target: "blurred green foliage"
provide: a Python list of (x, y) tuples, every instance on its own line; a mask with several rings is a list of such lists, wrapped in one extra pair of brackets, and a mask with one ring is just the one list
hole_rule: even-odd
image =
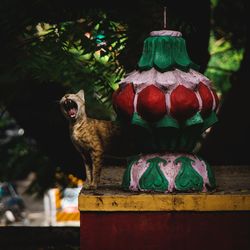
[[(125, 26), (111, 20), (107, 19), (105, 13), (95, 10), (87, 13), (83, 13), (83, 18), (72, 21), (54, 23), (40, 23), (27, 25), (19, 37), (19, 48), (17, 62), (11, 65), (12, 67), (5, 71), (0, 76), (0, 80), (2, 93), (7, 93), (3, 87), (20, 79), (24, 79), (28, 77), (43, 82), (59, 82), (63, 85), (70, 91), (74, 92), (82, 88), (85, 90), (87, 97), (95, 103), (97, 100), (104, 105), (108, 111), (112, 112), (110, 100), (110, 96), (113, 90), (117, 88), (117, 83), (123, 75), (124, 72), (117, 59), (120, 51), (124, 48), (126, 40), (126, 30)], [(2, 95), (1, 99), (8, 102), (6, 95)]]
[(239, 70), (241, 62), (242, 61), (245, 47), (247, 24), (245, 18), (245, 14), (246, 8), (244, 0), (237, 1), (229, 0), (211, 0), (211, 32), (209, 46), (210, 60), (206, 70), (205, 75), (212, 80), (222, 101), (225, 95), (231, 89), (231, 78), (233, 74)]
[(7, 104), (14, 98), (13, 90), (18, 92), (18, 88), (23, 86), (17, 86), (18, 79), (30, 79), (35, 80), (34, 83), (38, 82), (51, 83), (59, 83), (69, 92), (75, 93), (80, 89), (84, 89), (88, 109), (87, 111), (89, 116), (101, 119), (115, 119), (115, 113), (112, 108), (111, 99), (112, 92), (118, 87), (118, 83), (124, 73), (124, 70), (117, 60), (117, 56), (124, 47), (127, 39), (126, 32), (126, 26), (108, 19), (103, 11), (93, 11), (84, 14), (82, 18), (72, 21), (53, 23), (45, 23), (45, 22), (27, 25), (19, 37), (19, 45), (17, 56), (17, 60), (11, 62), (9, 68), (0, 75), (0, 106), (1, 110), (0, 131), (0, 145), (1, 149), (0, 156), (0, 181), (13, 180), (26, 177), (31, 171), (36, 172), (37, 180), (31, 185), (30, 190), (34, 192), (40, 191), (52, 184), (55, 177), (55, 167), (51, 167), (51, 162), (42, 152), (39, 147), (33, 139), (29, 138), (5, 109)]
[(234, 48), (230, 42), (225, 40), (224, 38), (216, 39), (212, 31), (211, 33), (209, 47), (210, 57), (211, 55), (205, 74), (208, 78), (212, 80), (217, 91), (221, 98), (228, 92), (231, 87), (231, 77), (234, 72), (238, 71), (241, 62), (243, 58), (244, 48), (238, 50)]
[(59, 82), (63, 85), (70, 91), (75, 92), (82, 88), (84, 89), (91, 106), (91, 101), (95, 102), (97, 100), (104, 105), (108, 112), (112, 112), (111, 97), (113, 90), (117, 88), (117, 84), (124, 73), (124, 71), (117, 59), (120, 51), (124, 48), (127, 37), (126, 38), (125, 27), (120, 24), (107, 19), (105, 14), (101, 12), (94, 12), (87, 16), (74, 21), (63, 22), (54, 24), (43, 23), (27, 26), (22, 36), (23, 53), (21, 54), (22, 58), (17, 65), (16, 77), (23, 77), (28, 74), (31, 77), (41, 82)]

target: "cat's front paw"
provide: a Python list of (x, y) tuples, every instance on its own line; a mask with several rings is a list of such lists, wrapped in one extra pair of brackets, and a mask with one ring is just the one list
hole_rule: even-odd
[(90, 184), (88, 183), (84, 183), (82, 187), (82, 189), (87, 190), (91, 189), (90, 188)]
[(85, 190), (93, 190), (97, 189), (97, 184), (93, 183), (87, 183), (83, 184), (82, 188)]
[(90, 187), (91, 190), (93, 190), (97, 189), (97, 184), (95, 183), (91, 183), (89, 187)]

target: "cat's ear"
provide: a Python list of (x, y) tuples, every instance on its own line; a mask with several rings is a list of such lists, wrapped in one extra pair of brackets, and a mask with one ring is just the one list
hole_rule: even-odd
[(85, 100), (84, 93), (85, 92), (81, 89), (78, 93), (77, 91), (77, 95), (83, 100)]

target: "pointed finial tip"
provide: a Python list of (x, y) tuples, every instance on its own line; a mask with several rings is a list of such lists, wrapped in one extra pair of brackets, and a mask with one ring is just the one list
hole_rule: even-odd
[(164, 29), (166, 29), (166, 6), (164, 6)]

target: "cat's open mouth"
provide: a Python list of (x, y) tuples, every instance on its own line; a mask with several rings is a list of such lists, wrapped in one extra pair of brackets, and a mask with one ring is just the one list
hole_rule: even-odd
[(65, 110), (70, 118), (75, 118), (77, 113), (77, 107), (78, 109), (76, 102), (72, 101), (74, 100), (68, 99), (64, 101), (63, 106)]

